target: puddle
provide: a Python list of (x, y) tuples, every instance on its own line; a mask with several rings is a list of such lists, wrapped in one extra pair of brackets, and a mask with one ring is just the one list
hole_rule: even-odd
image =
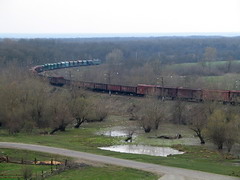
[(152, 146), (136, 145), (115, 145), (117, 146), (103, 147), (99, 147), (99, 149), (112, 151), (117, 152), (125, 153), (138, 154), (144, 154), (154, 156), (161, 156), (166, 157), (169, 155), (182, 154), (185, 152), (181, 152), (172, 148), (166, 147), (156, 147)]
[(129, 133), (119, 130), (114, 130), (110, 131), (106, 131), (100, 134), (106, 135), (104, 136), (118, 137), (123, 136), (127, 136), (128, 134)]
[[(115, 137), (120, 137), (125, 136), (126, 138), (129, 134), (129, 132), (125, 130), (107, 130), (109, 131), (104, 131), (96, 134), (101, 135)], [(135, 138), (137, 136), (135, 132), (132, 137)]]

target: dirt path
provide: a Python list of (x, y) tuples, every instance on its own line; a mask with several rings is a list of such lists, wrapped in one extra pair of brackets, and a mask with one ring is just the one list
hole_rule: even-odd
[(158, 165), (147, 163), (138, 162), (130, 160), (126, 160), (122, 159), (99, 155), (76, 151), (59, 148), (50, 147), (46, 146), (36, 145), (17, 143), (4, 142), (0, 142), (0, 148), (7, 148), (26, 149), (36, 151), (45, 152), (49, 153), (62, 155), (76, 158), (91, 161), (108, 164), (133, 168), (147, 171), (159, 174), (164, 176), (160, 179), (164, 180), (168, 179), (175, 180), (175, 179), (182, 180), (195, 180), (193, 179), (200, 180), (240, 180), (240, 178), (233, 177), (220, 175), (209, 173), (198, 171), (184, 169), (165, 166)]

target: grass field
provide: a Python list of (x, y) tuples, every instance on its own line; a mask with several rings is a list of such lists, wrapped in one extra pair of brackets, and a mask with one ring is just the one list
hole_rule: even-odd
[[(198, 61), (197, 63), (186, 63), (176, 64), (170, 65), (173, 67), (184, 67), (195, 66), (199, 65)], [(213, 61), (211, 62), (206, 62), (206, 65), (216, 66), (220, 65), (224, 65), (230, 62), (228, 61)], [(233, 66), (236, 64), (240, 64), (240, 60), (234, 60), (232, 61), (231, 62)]]

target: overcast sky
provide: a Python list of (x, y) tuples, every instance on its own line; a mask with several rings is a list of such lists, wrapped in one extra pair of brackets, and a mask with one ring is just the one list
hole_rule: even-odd
[(188, 32), (240, 32), (240, 0), (0, 0), (0, 33), (157, 33)]

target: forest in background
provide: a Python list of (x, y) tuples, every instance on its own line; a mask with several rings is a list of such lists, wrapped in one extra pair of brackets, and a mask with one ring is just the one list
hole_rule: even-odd
[(126, 61), (127, 67), (130, 68), (134, 66), (140, 66), (150, 61), (159, 60), (164, 64), (168, 64), (192, 62), (200, 62), (205, 58), (206, 48), (211, 48), (215, 53), (213, 59), (217, 61), (228, 60), (240, 60), (240, 37), (213, 37), (209, 36), (203, 37), (193, 36), (191, 37), (160, 37), (138, 38), (86, 38), (58, 39), (0, 39), (0, 63), (5, 64), (14, 61), (25, 67), (40, 64), (63, 61), (69, 60), (84, 59), (98, 58), (105, 62), (107, 54), (111, 52), (115, 49), (119, 49), (122, 53), (123, 60)]

